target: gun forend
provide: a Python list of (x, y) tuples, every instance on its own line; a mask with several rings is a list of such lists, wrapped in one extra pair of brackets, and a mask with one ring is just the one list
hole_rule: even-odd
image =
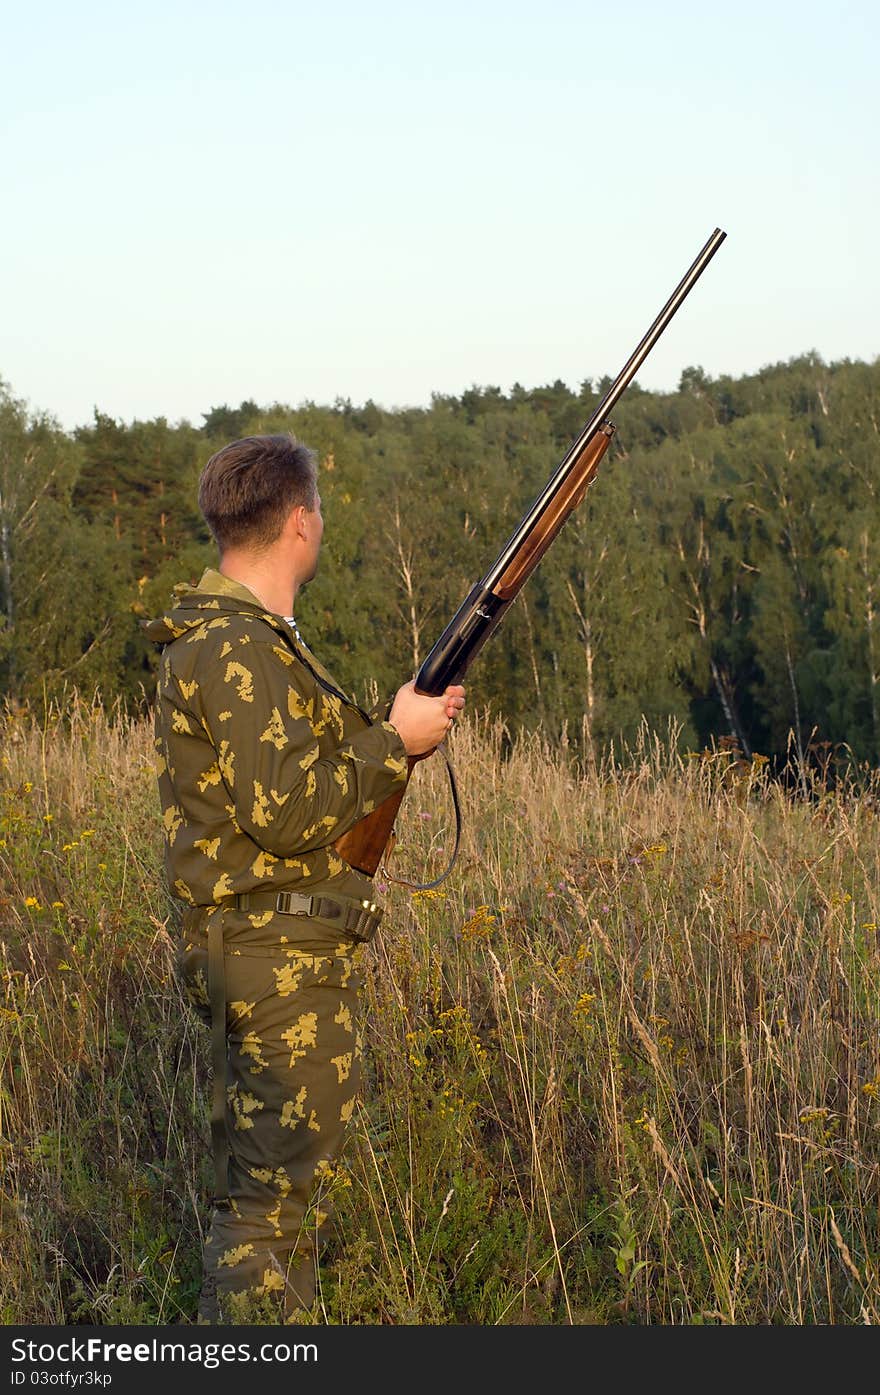
[(492, 586), (485, 578), (474, 586), (432, 649), (416, 677), (416, 690), (430, 695), (441, 695), (449, 684), (459, 682), (482, 647), (497, 630), (511, 604), (548, 549), (571, 512), (580, 504), (616, 429), (609, 421), (595, 427), (592, 437), (582, 443), (578, 457), (569, 459), (567, 474), (551, 500), (513, 551), (506, 558), (505, 565)]

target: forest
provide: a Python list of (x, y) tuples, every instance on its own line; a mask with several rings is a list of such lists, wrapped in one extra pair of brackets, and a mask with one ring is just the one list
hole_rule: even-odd
[[(810, 353), (738, 378), (685, 368), (675, 393), (630, 388), (612, 416), (618, 429), (596, 481), (468, 676), (470, 702), (516, 731), (541, 727), (552, 738), (585, 739), (604, 752), (633, 739), (639, 728), (679, 730), (683, 747), (704, 748), (718, 741), (775, 763), (873, 765), (880, 756), (880, 360), (827, 362)], [(326, 527), (319, 575), (301, 596), (297, 616), (304, 635), (350, 692), (391, 691), (415, 670), (471, 586), (482, 576), (589, 416), (609, 381), (584, 381), (576, 391), (560, 381), (538, 388), (475, 386), (457, 396), (435, 395), (428, 407), (393, 409), (351, 402), (214, 406), (201, 422), (118, 421), (96, 409), (91, 422), (69, 432), (0, 383), (0, 690), (10, 707), (41, 710), (73, 689), (137, 714), (149, 708), (157, 660), (140, 624), (166, 607), (175, 582), (194, 581), (217, 557), (196, 503), (199, 471), (215, 449), (242, 435), (289, 431), (316, 451)]]
[[(880, 795), (877, 626), (880, 361), (825, 363), (813, 353), (735, 380), (687, 368), (674, 394), (629, 389), (613, 415), (617, 431), (594, 484), (468, 675), (469, 709), (451, 737), (464, 814), (460, 858), (443, 887), (411, 888), (446, 865), (452, 833), (444, 766), (424, 761), (398, 817), (393, 867), (375, 882), (386, 906), (381, 934), (365, 949), (365, 1080), (343, 1161), (322, 1178), (308, 1225), (332, 1212), (312, 1324), (878, 1325)], [(320, 568), (296, 609), (305, 637), (355, 696), (391, 689), (415, 670), (472, 584), (482, 577), (601, 397), (604, 382), (530, 389), (481, 387), (402, 411), (352, 403), (211, 407), (200, 424), (95, 419), (70, 432), (3, 389), (0, 399), (0, 1016), (3, 1109), (0, 1324), (195, 1324), (210, 1174), (208, 1035), (187, 1010), (174, 971), (178, 913), (165, 885), (150, 713), (156, 662), (141, 626), (217, 558), (196, 506), (199, 470), (217, 448), (245, 433), (291, 431), (316, 451), (326, 527)]]

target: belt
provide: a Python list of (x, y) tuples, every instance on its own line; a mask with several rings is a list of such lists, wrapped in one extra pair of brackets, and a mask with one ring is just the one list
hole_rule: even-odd
[(374, 936), (384, 913), (374, 902), (363, 900), (358, 903), (349, 903), (322, 895), (308, 895), (287, 891), (276, 892), (267, 890), (250, 892), (236, 895), (233, 903), (236, 909), (243, 911), (270, 909), (276, 913), (333, 922), (354, 940), (367, 941)]
[[(213, 1086), (211, 1128), (215, 1172), (214, 1205), (225, 1210), (230, 1209), (229, 1188), (229, 1154), (226, 1115), (227, 1104), (225, 1082), (227, 1052), (226, 1025), (226, 999), (222, 919), (216, 915), (208, 923), (208, 986), (211, 1014)], [(255, 891), (236, 895), (232, 904), (239, 910), (270, 909), (276, 913), (333, 922), (353, 940), (366, 941), (373, 937), (384, 913), (372, 902), (347, 903), (331, 897), (290, 892)]]

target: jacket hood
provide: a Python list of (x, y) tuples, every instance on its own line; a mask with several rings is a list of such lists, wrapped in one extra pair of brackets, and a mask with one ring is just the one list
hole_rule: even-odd
[[(160, 645), (168, 644), (187, 632), (197, 628), (217, 613), (236, 613), (255, 614), (267, 619), (274, 619), (254, 594), (243, 585), (223, 575), (214, 569), (207, 568), (195, 589), (190, 583), (179, 583), (174, 588), (170, 607), (164, 614), (143, 623), (143, 630), (148, 639)], [(279, 628), (283, 627), (283, 620), (279, 619)]]

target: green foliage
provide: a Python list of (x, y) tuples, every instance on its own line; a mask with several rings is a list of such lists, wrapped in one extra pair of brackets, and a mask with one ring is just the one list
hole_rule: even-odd
[[(589, 739), (598, 750), (632, 739), (645, 719), (658, 730), (672, 717), (692, 745), (730, 737), (746, 755), (759, 750), (783, 762), (793, 754), (801, 772), (823, 752), (862, 763), (880, 760), (880, 638), (877, 627), (880, 514), (880, 363), (826, 362), (813, 353), (738, 379), (685, 368), (677, 392), (663, 395), (631, 386), (614, 413), (618, 430), (596, 482), (468, 677), (473, 698), (514, 730), (535, 725)], [(332, 406), (241, 403), (210, 408), (200, 430), (186, 422), (118, 422), (100, 413), (71, 437), (0, 389), (0, 692), (43, 703), (73, 685), (136, 706), (153, 694), (155, 658), (138, 621), (164, 608), (176, 580), (196, 580), (215, 553), (197, 506), (197, 475), (212, 451), (242, 433), (290, 431), (317, 450), (327, 527), (319, 574), (302, 596), (298, 616), (305, 633), (343, 684), (361, 698), (373, 684), (388, 692), (415, 671), (473, 583), (481, 577), (594, 408), (608, 380), (571, 389), (560, 381), (533, 389), (472, 386), (459, 396), (435, 395), (429, 408), (392, 410), (338, 399)]]

